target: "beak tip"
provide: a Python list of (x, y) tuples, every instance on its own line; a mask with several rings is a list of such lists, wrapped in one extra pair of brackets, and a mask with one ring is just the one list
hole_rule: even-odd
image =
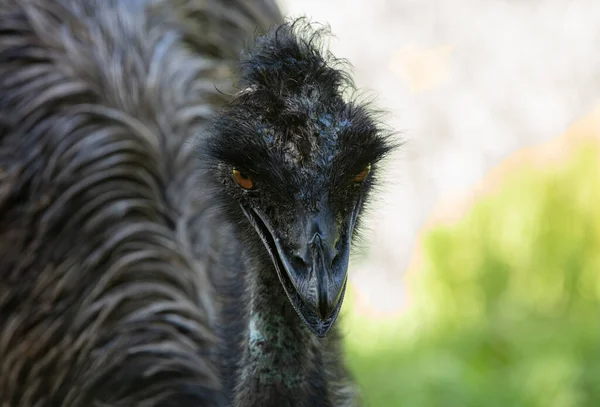
[(325, 320), (320, 320), (319, 323), (314, 326), (311, 327), (311, 329), (316, 336), (320, 338), (324, 338), (328, 332), (331, 326), (331, 324), (327, 324)]

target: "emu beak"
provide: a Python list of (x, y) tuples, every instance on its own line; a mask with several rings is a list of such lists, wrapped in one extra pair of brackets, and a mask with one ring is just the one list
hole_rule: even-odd
[(346, 287), (351, 238), (359, 204), (347, 222), (345, 230), (341, 230), (335, 218), (326, 210), (322, 210), (318, 213), (304, 217), (296, 223), (294, 236), (284, 241), (279, 237), (264, 214), (257, 210), (242, 207), (242, 209), (258, 233), (266, 247), (275, 266), (279, 279), (290, 302), (300, 317), (311, 331), (319, 337), (324, 337), (334, 324), (341, 308)]

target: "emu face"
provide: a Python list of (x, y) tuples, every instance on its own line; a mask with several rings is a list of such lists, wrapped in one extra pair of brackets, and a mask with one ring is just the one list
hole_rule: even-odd
[(259, 236), (270, 257), (286, 295), (300, 317), (314, 334), (323, 337), (333, 325), (340, 310), (346, 286), (348, 265), (351, 243), (358, 217), (374, 180), (378, 162), (390, 147), (366, 108), (344, 100), (341, 95), (343, 86), (348, 84), (345, 75), (324, 58), (311, 42), (302, 40), (288, 25), (259, 40), (258, 46), (242, 64), (244, 91), (240, 92), (217, 120), (207, 150), (213, 163), (212, 172), (233, 207), (238, 207), (255, 234)]

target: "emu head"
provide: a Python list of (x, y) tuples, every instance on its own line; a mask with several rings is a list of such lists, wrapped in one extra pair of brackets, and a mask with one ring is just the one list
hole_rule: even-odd
[(342, 93), (352, 87), (352, 82), (340, 67), (340, 62), (322, 52), (318, 43), (320, 31), (311, 31), (307, 25), (297, 23), (281, 25), (262, 38), (241, 59), (241, 90), (215, 122), (205, 152), (211, 165), (211, 174), (225, 194), (224, 198), (240, 216), (239, 222), (252, 227), (245, 229), (261, 240), (273, 264), (282, 287), (296, 312), (314, 334), (323, 337), (333, 325), (340, 310), (346, 286), (350, 249), (358, 218), (374, 182), (380, 160), (392, 147), (367, 108), (355, 102), (344, 100)]

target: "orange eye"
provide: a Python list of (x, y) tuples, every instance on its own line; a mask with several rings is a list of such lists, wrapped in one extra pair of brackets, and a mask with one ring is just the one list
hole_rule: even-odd
[(232, 174), (233, 172), (233, 177), (236, 183), (241, 187), (247, 190), (253, 189), (254, 187), (254, 183), (250, 177), (236, 169), (233, 169)]
[(371, 168), (371, 166), (370, 164), (366, 166), (363, 171), (362, 171), (354, 177), (353, 181), (357, 183), (362, 183), (365, 179), (369, 173)]

